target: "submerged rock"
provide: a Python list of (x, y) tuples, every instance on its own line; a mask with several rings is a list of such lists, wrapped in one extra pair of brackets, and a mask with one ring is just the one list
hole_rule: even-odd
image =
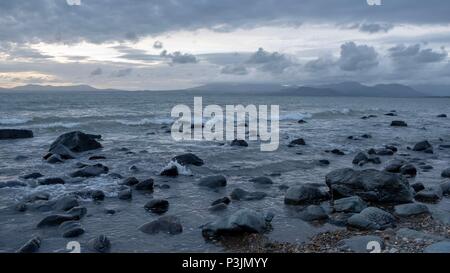
[(248, 147), (248, 143), (244, 140), (240, 140), (236, 139), (231, 142), (231, 146), (237, 146), (244, 147)]
[(406, 127), (408, 126), (406, 122), (398, 120), (394, 121), (392, 121), (391, 124), (392, 127)]
[(400, 172), (402, 175), (406, 175), (412, 177), (416, 176), (417, 175), (417, 171), (416, 167), (412, 164), (405, 164), (400, 168)]
[(306, 145), (306, 143), (304, 139), (302, 138), (298, 138), (300, 139), (296, 139), (290, 142), (289, 145), (291, 147), (301, 145)]
[(204, 165), (204, 161), (200, 158), (194, 154), (190, 153), (186, 154), (185, 154), (177, 156), (173, 158), (172, 157), (172, 161), (175, 161), (184, 166), (189, 165), (201, 166)]
[(354, 158), (352, 162), (353, 164), (358, 165), (363, 164), (367, 162), (369, 158), (367, 154), (363, 152), (359, 152)]
[(151, 178), (144, 180), (135, 185), (135, 190), (142, 191), (153, 191), (154, 185), (154, 180)]
[(109, 168), (101, 164), (94, 164), (96, 165), (87, 166), (81, 169), (70, 174), (71, 177), (75, 177), (90, 178), (99, 176), (103, 174), (107, 174), (109, 172)]
[(431, 144), (427, 141), (425, 141), (427, 140), (416, 143), (414, 147), (413, 146), (413, 151), (419, 151), (427, 153), (433, 153), (433, 148)]
[(139, 228), (139, 230), (147, 234), (167, 233), (167, 234), (174, 235), (182, 233), (183, 229), (180, 221), (177, 217), (173, 216), (163, 216), (153, 221), (143, 225)]
[(17, 250), (17, 253), (34, 253), (38, 251), (41, 245), (41, 239), (38, 237), (34, 237), (27, 242), (21, 247)]
[(52, 185), (61, 184), (65, 184), (65, 181), (61, 178), (44, 178), (46, 179), (39, 180), (38, 183), (40, 185)]
[(98, 149), (103, 147), (99, 142), (95, 140), (101, 138), (101, 136), (87, 134), (77, 131), (73, 131), (75, 132), (70, 132), (62, 135), (57, 138), (51, 145), (49, 152), (58, 145), (62, 145), (66, 147), (71, 151), (77, 153)]
[(202, 233), (205, 238), (212, 238), (223, 235), (234, 235), (246, 233), (262, 233), (266, 231), (269, 227), (270, 219), (266, 217), (261, 213), (248, 209), (241, 209), (229, 216), (221, 218), (213, 222), (204, 225), (202, 229)]
[(450, 178), (450, 168), (445, 169), (443, 172), (442, 170), (441, 176), (444, 178)]
[(407, 163), (403, 160), (399, 159), (396, 159), (389, 161), (384, 169), (386, 172), (395, 173), (400, 173), (400, 170), (402, 166), (406, 164)]
[(430, 187), (416, 193), (414, 197), (417, 201), (425, 203), (436, 203), (440, 201), (442, 199), (443, 195), (442, 188), (438, 186), (434, 187)]
[(14, 139), (18, 139), (33, 138), (33, 133), (31, 130), (15, 129), (0, 129), (0, 140)]
[(359, 197), (357, 196), (351, 196), (353, 197), (349, 197), (340, 199), (334, 201), (334, 203), (333, 207), (336, 212), (355, 213), (359, 213), (367, 207), (366, 203)]
[(447, 115), (445, 114), (440, 114), (436, 116), (439, 118), (447, 118)]
[(66, 221), (62, 223), (61, 223), (59, 227), (60, 232), (61, 232), (63, 237), (66, 238), (72, 238), (77, 237), (84, 233), (85, 231), (82, 226), (78, 221)]
[(176, 177), (180, 174), (179, 173), (178, 169), (176, 165), (173, 165), (169, 167), (164, 169), (160, 174), (162, 176), (172, 177)]
[(333, 171), (326, 175), (326, 183), (335, 198), (342, 197), (358, 196), (366, 201), (380, 203), (393, 203), (391, 204), (407, 203), (411, 202), (413, 198), (408, 181), (403, 177), (399, 175), (372, 169), (361, 170), (361, 171), (346, 168)]
[(248, 201), (256, 200), (260, 200), (266, 197), (267, 195), (266, 193), (262, 192), (249, 192), (240, 188), (237, 188), (233, 190), (230, 195), (231, 199), (235, 200)]
[(250, 178), (250, 182), (252, 182), (259, 185), (268, 185), (273, 184), (273, 182), (270, 178), (266, 177), (259, 177), (251, 179)]
[(302, 205), (306, 204), (317, 203), (329, 199), (329, 194), (323, 191), (319, 188), (314, 186), (308, 185), (300, 185), (296, 186), (290, 187), (287, 191), (285, 196), (284, 203), (290, 205)]
[(88, 243), (89, 248), (94, 251), (101, 253), (107, 253), (110, 251), (111, 247), (111, 243), (108, 237), (104, 235), (101, 235), (97, 237), (90, 240)]
[(364, 230), (376, 230), (385, 229), (391, 227), (395, 227), (395, 217), (389, 213), (385, 211), (375, 207), (368, 207), (359, 213), (354, 215), (349, 218), (347, 222), (349, 226)]
[(328, 216), (323, 207), (322, 207), (318, 205), (310, 205), (304, 209), (300, 214), (300, 218), (305, 221), (313, 221), (324, 220), (328, 218)]
[(169, 203), (167, 200), (161, 199), (153, 199), (146, 203), (144, 207), (145, 209), (157, 214), (163, 214), (168, 211), (169, 207)]
[(199, 186), (211, 188), (215, 188), (224, 187), (227, 185), (227, 182), (225, 177), (221, 175), (217, 176), (210, 176), (202, 178), (199, 182)]
[(64, 222), (75, 220), (78, 220), (76, 216), (68, 214), (55, 214), (47, 216), (40, 221), (37, 225), (38, 228), (53, 226), (57, 226), (63, 223)]
[(139, 183), (139, 180), (137, 178), (133, 177), (128, 177), (130, 178), (127, 178), (121, 182), (120, 181), (119, 185), (132, 186), (133, 186)]

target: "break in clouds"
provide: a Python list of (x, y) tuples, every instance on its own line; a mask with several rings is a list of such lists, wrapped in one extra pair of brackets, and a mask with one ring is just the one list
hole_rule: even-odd
[(286, 84), (309, 84), (342, 81), (357, 81), (366, 83), (395, 82), (410, 84), (450, 84), (450, 68), (448, 56), (448, 45), (450, 41), (450, 2), (435, 0), (429, 1), (385, 0), (382, 6), (370, 6), (364, 1), (289, 0), (277, 1), (270, 0), (158, 1), (144, 1), (130, 0), (125, 4), (119, 0), (30, 0), (20, 1), (6, 0), (0, 2), (0, 76), (0, 86), (7, 87), (40, 81), (49, 84), (88, 84), (102, 88), (141, 89), (168, 89), (185, 88), (212, 82), (266, 82)]

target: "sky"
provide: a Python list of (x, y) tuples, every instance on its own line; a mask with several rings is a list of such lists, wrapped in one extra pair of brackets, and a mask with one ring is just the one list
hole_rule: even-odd
[(423, 84), (450, 84), (450, 2), (440, 0), (416, 1), (406, 0), (156, 0), (0, 0), (0, 87), (10, 87), (29, 84), (52, 85), (65, 85), (86, 84), (99, 88), (113, 88), (127, 90), (165, 90), (187, 88), (210, 83), (274, 83), (296, 85), (314, 85), (347, 81), (357, 81), (368, 84), (384, 83)]

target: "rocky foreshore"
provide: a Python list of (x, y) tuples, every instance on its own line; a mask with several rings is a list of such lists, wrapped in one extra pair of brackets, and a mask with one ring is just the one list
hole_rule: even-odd
[[(377, 241), (381, 252), (450, 252), (449, 211), (445, 215), (435, 213), (434, 207), (450, 195), (450, 167), (441, 170), (442, 183), (430, 185), (414, 178), (420, 173), (425, 173), (434, 168), (423, 161), (419, 155), (433, 155), (437, 149), (447, 151), (448, 145), (420, 139), (414, 146), (402, 149), (401, 145), (385, 145), (357, 152), (345, 168), (338, 168), (329, 172), (323, 179), (323, 183), (298, 183), (292, 186), (279, 185), (278, 189), (284, 196), (284, 207), (295, 210), (298, 218), (315, 225), (332, 225), (334, 230), (316, 234), (303, 243), (279, 242), (268, 237), (273, 230), (272, 221), (278, 216), (266, 208), (246, 208), (246, 202), (262, 200), (273, 194), (267, 191), (274, 183), (269, 175), (254, 176), (249, 182), (259, 188), (255, 192), (236, 187), (225, 196), (205, 206), (211, 214), (226, 211), (231, 203), (239, 202), (240, 208), (232, 212), (217, 216), (214, 221), (199, 223), (198, 231), (208, 243), (219, 243), (227, 251), (254, 252), (365, 252), (374, 251), (369, 244)], [(133, 203), (136, 195), (149, 196), (141, 208), (158, 217), (136, 228), (141, 232), (150, 236), (157, 234), (179, 235), (185, 231), (182, 217), (171, 213), (172, 200), (152, 196), (154, 189), (170, 189), (170, 183), (159, 183), (159, 177), (174, 178), (200, 168), (208, 167), (209, 162), (192, 153), (176, 154), (158, 177), (124, 176), (102, 163), (107, 157), (101, 154), (102, 136), (75, 131), (60, 135), (50, 146), (49, 150), (41, 157), (46, 163), (67, 169), (68, 175), (64, 177), (48, 177), (38, 172), (31, 172), (12, 181), (0, 181), (0, 188), (17, 188), (37, 186), (56, 186), (99, 177), (110, 177), (117, 188), (114, 197), (100, 190), (83, 190), (69, 193), (55, 199), (48, 192), (38, 192), (27, 196), (8, 208), (23, 214), (42, 215), (41, 219), (33, 224), (36, 235), (19, 248), (17, 252), (37, 252), (47, 238), (38, 234), (47, 229), (56, 229), (62, 238), (76, 238), (86, 233), (85, 217), (92, 216), (86, 199), (97, 204), (108, 200)], [(194, 186), (202, 190), (219, 192), (230, 185), (225, 171), (214, 175), (196, 175)], [(95, 231), (88, 244), (90, 251), (99, 252), (114, 251), (114, 239)], [(2, 139), (16, 139), (34, 137), (31, 131), (1, 130), (0, 135)], [(245, 152), (250, 144), (242, 140), (235, 140), (230, 145)], [(307, 146), (307, 141), (300, 138), (289, 141), (288, 147)], [(315, 166), (329, 166), (330, 160), (325, 159), (311, 163)], [(334, 156), (345, 156), (344, 152), (337, 149), (327, 151)], [(406, 122), (393, 121), (391, 127), (407, 127)], [(77, 160), (87, 152), (95, 152), (89, 155), (89, 162)], [(133, 165), (128, 171), (139, 173), (139, 168)], [(115, 209), (104, 210), (108, 214), (115, 214)], [(360, 138), (367, 139), (372, 137), (366, 134)], [(352, 136), (349, 140), (359, 139)]]

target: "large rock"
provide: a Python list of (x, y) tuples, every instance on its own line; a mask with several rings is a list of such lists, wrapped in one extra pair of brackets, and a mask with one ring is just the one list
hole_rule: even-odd
[(406, 178), (399, 175), (372, 169), (362, 170), (360, 171), (348, 168), (333, 171), (326, 175), (326, 183), (330, 189), (334, 198), (355, 196), (355, 195), (360, 197), (366, 201), (380, 203), (390, 203), (394, 204), (403, 203), (408, 203), (413, 200), (412, 191)]
[(46, 178), (38, 181), (38, 184), (41, 185), (52, 185), (61, 184), (65, 184), (65, 181), (61, 178)]
[(400, 172), (402, 175), (406, 175), (412, 177), (416, 176), (417, 175), (417, 171), (416, 167), (412, 164), (405, 164), (400, 168)]
[(154, 185), (154, 180), (151, 178), (144, 180), (135, 185), (135, 190), (142, 191), (153, 191)]
[(358, 165), (363, 164), (367, 162), (369, 158), (367, 154), (363, 152), (359, 152), (354, 158), (352, 162), (353, 164)]
[(227, 182), (225, 177), (221, 175), (217, 176), (211, 176), (202, 178), (199, 182), (199, 186), (211, 188), (215, 188), (224, 187), (227, 185)]
[(310, 185), (299, 185), (297, 186), (290, 187), (287, 191), (285, 196), (284, 203), (290, 205), (302, 205), (316, 203), (329, 199), (329, 194), (325, 192), (318, 187)]
[(139, 183), (140, 182), (137, 178), (133, 177), (130, 177), (123, 180), (123, 181), (119, 183), (119, 185), (132, 186), (133, 186)]
[(244, 190), (240, 188), (237, 188), (233, 190), (230, 195), (231, 199), (236, 200), (245, 201), (260, 200), (266, 197), (267, 195), (266, 193), (262, 192), (251, 192)]
[(173, 216), (163, 216), (153, 221), (143, 225), (138, 229), (143, 232), (148, 234), (167, 233), (171, 235), (181, 234), (183, 229), (180, 221), (177, 217)]
[(40, 221), (37, 225), (38, 228), (53, 226), (57, 226), (63, 223), (64, 222), (75, 220), (78, 220), (76, 216), (68, 214), (55, 214), (47, 216)]
[(70, 174), (71, 177), (75, 177), (88, 178), (95, 177), (99, 176), (103, 174), (107, 174), (109, 172), (109, 168), (101, 164), (94, 164), (96, 165), (87, 166)]
[(429, 210), (427, 206), (422, 204), (412, 203), (408, 203), (410, 204), (403, 204), (395, 206), (394, 209), (395, 213), (397, 216), (406, 217), (423, 214), (428, 213), (429, 213)]
[(13, 129), (0, 129), (0, 140), (15, 139), (33, 138), (33, 133), (31, 130)]
[(447, 196), (450, 195), (450, 181), (446, 182), (444, 182), (440, 184), (440, 186), (442, 190), (443, 195)]
[(443, 192), (441, 187), (439, 186), (435, 186), (433, 187), (429, 187), (424, 189), (424, 190), (417, 192), (415, 196), (414, 197), (417, 201), (425, 203), (435, 203), (439, 202), (442, 198), (443, 196)]
[(375, 207), (368, 207), (359, 213), (352, 216), (348, 219), (347, 224), (352, 227), (364, 230), (376, 230), (385, 229), (391, 227), (395, 227), (395, 217), (389, 213), (385, 211)]
[(328, 216), (326, 212), (322, 206), (316, 205), (310, 205), (307, 207), (302, 211), (301, 211), (299, 216), (302, 220), (307, 221), (315, 221), (328, 219)]
[(350, 251), (356, 253), (369, 253), (372, 249), (370, 248), (371, 244), (369, 243), (374, 242), (378, 243), (381, 249), (381, 250), (385, 248), (384, 241), (381, 237), (377, 236), (369, 235), (364, 235), (360, 236), (356, 236), (346, 239), (339, 241), (337, 245), (340, 250), (345, 251)]
[(161, 199), (153, 199), (146, 203), (144, 207), (145, 209), (157, 214), (163, 214), (168, 211), (169, 207), (169, 203), (167, 200)]
[(194, 154), (190, 153), (186, 154), (185, 154), (177, 156), (172, 159), (172, 161), (175, 161), (184, 166), (189, 165), (201, 166), (204, 165), (204, 161), (200, 158)]
[(400, 170), (402, 166), (406, 164), (407, 163), (403, 160), (399, 159), (396, 159), (389, 161), (384, 169), (386, 172), (395, 173), (400, 173)]
[(444, 170), (441, 174), (442, 177), (445, 178), (450, 178), (450, 168), (448, 168)]
[(359, 213), (367, 207), (366, 203), (359, 197), (357, 196), (351, 196), (353, 197), (349, 197), (340, 199), (334, 201), (334, 203), (333, 207), (336, 212), (355, 213)]
[(100, 143), (95, 140), (99, 138), (99, 136), (87, 134), (82, 132), (76, 131), (74, 132), (67, 133), (58, 137), (51, 145), (49, 151), (50, 152), (59, 145), (62, 145), (66, 147), (71, 151), (77, 153), (98, 149), (103, 147)]
[(64, 238), (72, 238), (77, 237), (83, 234), (85, 231), (82, 226), (78, 221), (66, 221), (62, 223), (61, 223), (59, 227), (59, 229), (61, 233)]
[(70, 150), (65, 146), (61, 144), (58, 144), (50, 149), (48, 154), (44, 156), (44, 159), (48, 161), (49, 161), (52, 156), (57, 156), (61, 159), (65, 160), (69, 159), (73, 159), (77, 156)]
[(244, 147), (248, 147), (248, 143), (244, 140), (240, 140), (236, 139), (231, 142), (231, 146), (237, 146)]
[(433, 148), (431, 144), (427, 141), (425, 141), (427, 140), (416, 143), (414, 147), (413, 148), (414, 151), (419, 151), (429, 153), (433, 153)]
[(17, 253), (33, 253), (38, 251), (40, 247), (41, 243), (41, 239), (38, 237), (34, 237), (25, 243), (21, 248), (17, 250)]
[(266, 231), (269, 226), (271, 220), (266, 217), (261, 213), (248, 209), (241, 209), (233, 214), (227, 217), (221, 218), (211, 223), (209, 223), (203, 226), (202, 231), (203, 236), (207, 238), (212, 238), (223, 235), (232, 235), (246, 233), (262, 233)]

